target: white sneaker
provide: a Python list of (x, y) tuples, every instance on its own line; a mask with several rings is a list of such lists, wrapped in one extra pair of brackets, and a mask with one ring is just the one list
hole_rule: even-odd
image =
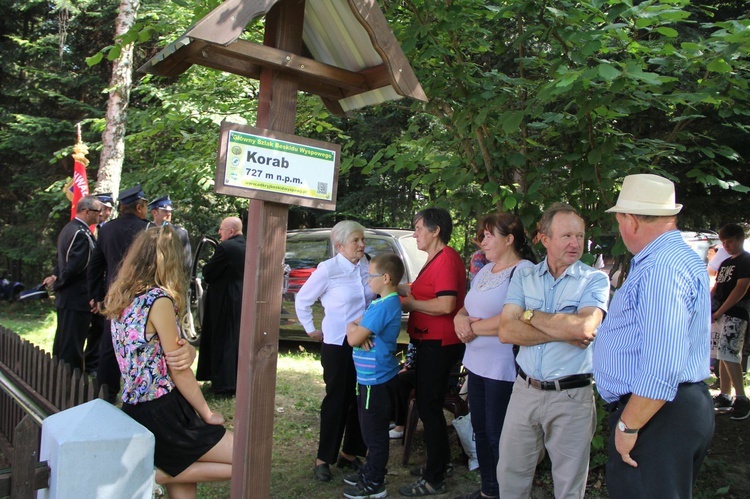
[(403, 437), (404, 433), (404, 431), (398, 431), (394, 429), (389, 430), (389, 435), (390, 439), (399, 439)]

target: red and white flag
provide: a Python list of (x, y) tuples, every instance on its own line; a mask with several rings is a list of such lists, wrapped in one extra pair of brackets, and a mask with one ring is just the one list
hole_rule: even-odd
[(74, 164), (74, 169), (72, 185), (71, 186), (72, 192), (71, 221), (76, 215), (76, 207), (80, 199), (88, 195), (89, 191), (85, 164), (76, 160)]
[(89, 191), (88, 180), (86, 170), (86, 166), (89, 162), (86, 156), (88, 149), (86, 145), (81, 141), (80, 124), (78, 126), (78, 142), (75, 144), (73, 156), (74, 160), (74, 167), (73, 178), (66, 186), (66, 195), (71, 201), (71, 220), (75, 218), (77, 205), (81, 198), (89, 195)]

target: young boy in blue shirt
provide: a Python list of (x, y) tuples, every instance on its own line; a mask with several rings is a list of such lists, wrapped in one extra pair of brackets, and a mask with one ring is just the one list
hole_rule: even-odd
[(399, 364), (395, 355), (401, 326), (401, 303), (397, 291), (397, 286), (404, 274), (404, 266), (399, 256), (392, 252), (374, 256), (369, 265), (369, 287), (380, 298), (372, 301), (360, 320), (350, 323), (347, 328), (347, 340), (354, 349), (352, 354), (357, 374), (358, 392), (358, 412), (362, 435), (368, 449), (366, 464), (362, 473), (347, 475), (344, 480), (351, 487), (346, 487), (343, 493), (344, 497), (351, 499), (380, 498), (386, 496), (385, 475), (389, 454), (389, 424), (398, 391), (398, 379)]

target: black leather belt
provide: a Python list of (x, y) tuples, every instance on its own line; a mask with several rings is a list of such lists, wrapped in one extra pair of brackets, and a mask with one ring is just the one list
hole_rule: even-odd
[(534, 379), (529, 377), (519, 368), (519, 376), (531, 386), (537, 389), (546, 391), (549, 390), (558, 391), (579, 388), (587, 386), (592, 383), (592, 374), (581, 374), (571, 375), (551, 381), (543, 381)]

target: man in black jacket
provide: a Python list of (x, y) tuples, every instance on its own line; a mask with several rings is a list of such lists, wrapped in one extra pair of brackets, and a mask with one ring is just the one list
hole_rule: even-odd
[(192, 251), (188, 231), (182, 227), (172, 222), (173, 204), (168, 194), (149, 203), (148, 208), (151, 213), (153, 222), (156, 226), (162, 226), (168, 224), (172, 225), (176, 231), (182, 243), (185, 255), (185, 267), (188, 274), (191, 272), (192, 260)]
[(100, 200), (93, 196), (85, 196), (77, 204), (75, 218), (65, 225), (58, 237), (57, 244), (57, 261), (54, 273), (43, 281), (45, 285), (52, 285), (54, 291), (57, 310), (57, 327), (53, 344), (52, 354), (70, 365), (72, 369), (83, 370), (84, 365), (83, 354), (84, 343), (93, 317), (91, 311), (86, 283), (87, 272), (96, 244), (89, 227), (97, 222), (101, 206)]
[[(147, 200), (141, 186), (137, 185), (121, 192), (118, 198), (119, 204), (119, 217), (101, 226), (98, 233), (97, 247), (93, 254), (92, 260), (88, 270), (88, 281), (89, 293), (92, 299), (91, 307), (97, 312), (109, 287), (116, 277), (119, 265), (136, 236), (150, 224), (146, 219), (147, 211)], [(109, 399), (113, 401), (119, 390), (121, 376), (110, 337), (110, 341), (100, 341), (99, 362), (97, 368), (97, 376), (99, 383), (108, 385)], [(105, 339), (109, 333), (109, 320), (104, 327)]]
[(220, 223), (219, 234), (222, 242), (203, 268), (203, 279), (208, 285), (206, 300), (206, 312), (203, 320), (201, 338), (201, 355), (198, 361), (197, 380), (211, 380), (211, 388), (215, 393), (225, 395), (234, 395), (236, 388), (238, 354), (246, 241), (242, 233), (242, 221), (236, 217), (227, 217)]

